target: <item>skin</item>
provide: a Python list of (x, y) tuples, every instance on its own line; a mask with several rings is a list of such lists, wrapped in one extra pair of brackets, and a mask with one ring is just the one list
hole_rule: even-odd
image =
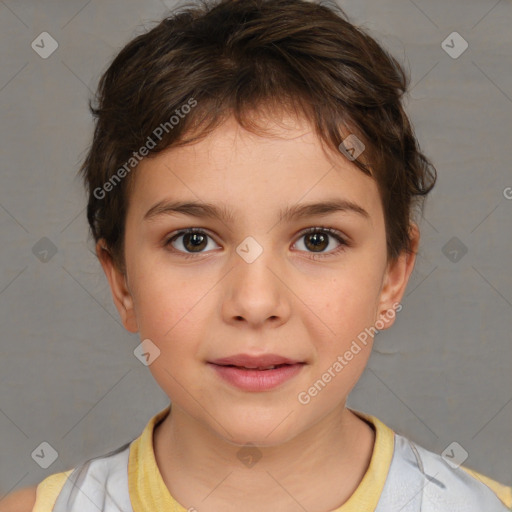
[[(388, 329), (395, 320), (383, 315), (402, 299), (416, 256), (403, 253), (394, 261), (387, 261), (384, 216), (377, 185), (346, 158), (324, 147), (307, 122), (285, 116), (278, 121), (266, 120), (266, 128), (273, 131), (265, 137), (245, 131), (231, 117), (206, 138), (193, 145), (169, 149), (141, 162), (135, 174), (126, 220), (125, 250), (126, 274), (116, 268), (102, 239), (97, 243), (97, 253), (111, 287), (113, 298), (126, 329), (152, 341), (161, 352), (148, 369), (172, 402), (172, 412), (154, 431), (155, 457), (165, 483), (177, 502), (200, 511), (330, 511), (346, 502), (362, 480), (371, 458), (375, 438), (373, 429), (346, 407), (346, 398), (362, 374), (371, 352), (372, 340), (305, 406), (297, 401), (298, 393), (308, 390), (364, 330), (383, 317)], [(240, 353), (257, 354), (273, 353), (306, 362), (300, 373), (274, 390), (260, 392), (245, 392), (223, 381), (205, 361)], [(144, 214), (161, 199), (204, 201), (233, 209), (233, 219), (197, 218), (187, 215), (162, 215), (143, 221)], [(369, 219), (349, 211), (279, 222), (278, 212), (283, 206), (322, 201), (328, 198), (347, 198), (368, 211)], [(330, 234), (317, 253), (303, 228), (332, 227), (350, 244), (335, 254), (340, 243)], [(166, 247), (164, 242), (180, 230), (191, 227), (202, 228), (208, 236), (198, 253), (183, 235)], [(254, 262), (246, 263), (235, 250), (248, 235), (254, 238), (264, 251)], [(247, 442), (257, 446), (262, 456), (253, 467), (245, 467), (236, 454)], [(416, 225), (410, 225), (414, 254), (420, 238)]]
[(20, 489), (0, 499), (0, 510), (3, 512), (31, 512), (36, 500), (36, 486), (26, 488)]

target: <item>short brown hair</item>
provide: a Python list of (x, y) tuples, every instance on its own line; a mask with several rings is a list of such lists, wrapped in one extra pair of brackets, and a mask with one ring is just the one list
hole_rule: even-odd
[(409, 78), (400, 64), (369, 35), (349, 21), (345, 13), (336, 5), (327, 6), (303, 0), (222, 0), (209, 3), (203, 0), (198, 4), (185, 6), (162, 20), (153, 29), (133, 39), (119, 52), (100, 80), (96, 97), (97, 105), (88, 104), (96, 120), (93, 142), (80, 170), (89, 194), (87, 216), (95, 242), (103, 238), (117, 266), (124, 271), (124, 229), (131, 182), (139, 149), (149, 157), (167, 148), (193, 142), (207, 135), (232, 114), (240, 125), (254, 132), (260, 130), (254, 122), (254, 113), (273, 112), (284, 107), (309, 121), (322, 141), (337, 151), (347, 134), (354, 134), (365, 144), (365, 150), (353, 163), (376, 180), (384, 209), (388, 259), (394, 259), (404, 250), (411, 252), (409, 227), (413, 205), (423, 205), (423, 199), (436, 183), (436, 169), (421, 151), (401, 102), (409, 84)]

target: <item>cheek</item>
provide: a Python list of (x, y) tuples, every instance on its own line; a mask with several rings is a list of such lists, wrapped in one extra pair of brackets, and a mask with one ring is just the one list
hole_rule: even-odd
[(340, 350), (363, 330), (373, 325), (377, 308), (380, 286), (380, 273), (362, 261), (358, 266), (354, 265), (341, 269), (334, 278), (327, 280), (318, 280), (318, 286), (312, 285), (311, 281), (306, 281), (296, 295), (304, 298), (303, 302), (307, 307), (308, 329), (317, 334), (311, 339), (319, 339), (334, 350)]
[(155, 258), (145, 257), (143, 253), (140, 258), (133, 262), (133, 286), (131, 290), (134, 298), (134, 306), (140, 332), (142, 336), (155, 339), (162, 343), (172, 340), (176, 334), (185, 330), (190, 333), (194, 325), (193, 318), (197, 307), (209, 288), (207, 283), (196, 275), (186, 278), (186, 272), (179, 268), (173, 269)]
[[(199, 316), (205, 314), (204, 308), (207, 301), (200, 301), (208, 289), (205, 285), (195, 286), (190, 282), (181, 282), (169, 275), (164, 276), (155, 269), (139, 282), (136, 293), (136, 313), (141, 340), (149, 338), (160, 350), (160, 354), (149, 367), (154, 379), (165, 392), (179, 403), (187, 399), (188, 393), (197, 394), (196, 383), (189, 377), (195, 373), (190, 369), (196, 364), (202, 336), (200, 330), (202, 325)], [(167, 283), (173, 283), (170, 287)]]

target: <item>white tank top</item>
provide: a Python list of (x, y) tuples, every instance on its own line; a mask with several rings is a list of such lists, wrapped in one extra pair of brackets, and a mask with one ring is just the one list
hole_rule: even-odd
[[(360, 510), (364, 512), (505, 512), (510, 511), (490, 487), (461, 468), (452, 468), (440, 455), (429, 451), (390, 429), (373, 417), (354, 411), (366, 419), (373, 419), (378, 428), (377, 434), (382, 440), (386, 434), (395, 441), (387, 477), (383, 468), (382, 479), (386, 478), (375, 510)], [(56, 499), (53, 512), (134, 512), (131, 504), (128, 482), (128, 467), (130, 448), (132, 441), (107, 454), (93, 458), (76, 467), (69, 475)], [(176, 504), (171, 511), (136, 510), (136, 512), (185, 512), (187, 509)], [(151, 436), (153, 431), (146, 427), (145, 436)], [(157, 475), (146, 475), (151, 479)], [(150, 437), (146, 437), (148, 445)], [(157, 416), (162, 418), (162, 412)], [(343, 506), (337, 510), (343, 511)], [(158, 471), (155, 464), (154, 471)]]

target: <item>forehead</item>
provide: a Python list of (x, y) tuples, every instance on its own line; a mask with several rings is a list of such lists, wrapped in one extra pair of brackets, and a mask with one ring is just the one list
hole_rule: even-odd
[(230, 118), (206, 137), (191, 145), (169, 148), (155, 156), (142, 161), (135, 171), (128, 213), (141, 219), (160, 202), (196, 202), (209, 204), (227, 220), (234, 221), (245, 216), (263, 216), (278, 212), (280, 218), (287, 217), (298, 204), (325, 202), (345, 202), (345, 211), (358, 209), (368, 213), (370, 220), (383, 215), (377, 183), (341, 154), (335, 153), (324, 145), (307, 122), (288, 117), (282, 117), (278, 120), (266, 120), (264, 135), (250, 132), (241, 127), (234, 118)]

